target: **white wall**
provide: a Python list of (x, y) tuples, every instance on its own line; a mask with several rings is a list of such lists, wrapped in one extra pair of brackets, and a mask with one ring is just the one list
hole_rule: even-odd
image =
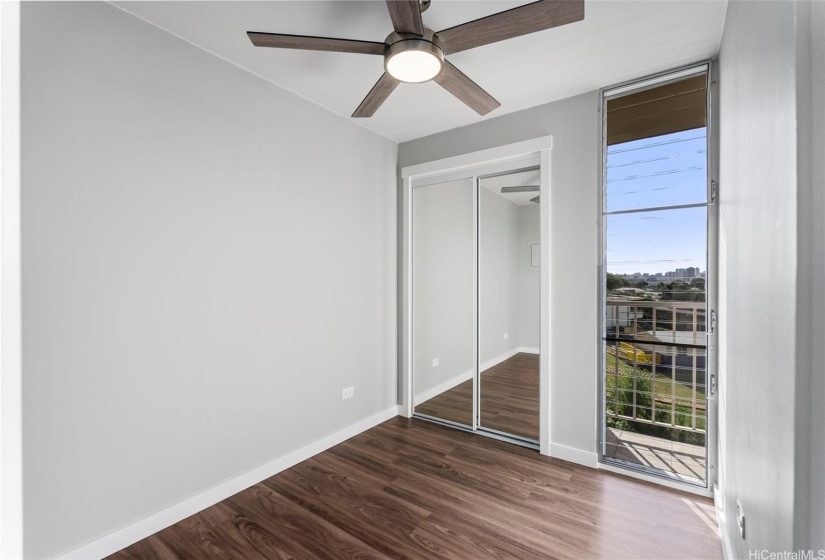
[(19, 559), (23, 554), (22, 435), (21, 291), (20, 218), (20, 2), (0, 2), (0, 421), (0, 559)]
[[(720, 423), (722, 446), (720, 486), (724, 496), (724, 537), (734, 558), (748, 558), (748, 550), (789, 551), (810, 547), (813, 534), (822, 544), (822, 481), (809, 501), (814, 476), (821, 477), (821, 441), (816, 465), (810, 452), (813, 432), (823, 433), (809, 423), (822, 415), (812, 416), (811, 405), (822, 408), (821, 357), (811, 384), (811, 349), (813, 332), (822, 335), (822, 252), (812, 261), (814, 230), (820, 235), (815, 243), (822, 243), (822, 218), (822, 188), (812, 189), (806, 164), (810, 157), (809, 103), (806, 99), (811, 69), (808, 47), (811, 2), (730, 2), (720, 54), (721, 143), (720, 148), (720, 228), (721, 234), (720, 277), (725, 284), (720, 292)], [(739, 537), (735, 519), (736, 499), (742, 503), (746, 519), (746, 539)], [(811, 390), (819, 391), (819, 401), (812, 401)], [(818, 326), (814, 324), (813, 308), (819, 311)]]
[[(396, 235), (395, 144), (206, 53), (104, 3), (25, 3), (22, 8), (22, 173), (25, 557), (42, 559), (72, 549), (395, 405), (396, 393)], [(354, 384), (356, 398), (342, 403), (340, 390)]]
[[(479, 347), (480, 372), (493, 366), (520, 346), (519, 335), (518, 230), (518, 205), (483, 186), (479, 191)], [(505, 332), (509, 338), (504, 339)]]
[(540, 342), (540, 269), (531, 267), (531, 244), (540, 244), (540, 206), (536, 204), (519, 206), (519, 261), (518, 265), (519, 285), (519, 345), (524, 348), (538, 349)]
[[(473, 336), (474, 306), (472, 286), (474, 281), (473, 236), (473, 183), (471, 178), (452, 182), (420, 187), (413, 190), (413, 309), (414, 320), (413, 379), (417, 404), (471, 377), (473, 372)], [(463, 411), (451, 420), (471, 420), (472, 410)], [(438, 366), (433, 366), (433, 359), (438, 359)]]
[(552, 272), (551, 404), (552, 442), (558, 452), (585, 461), (595, 461), (597, 434), (596, 410), (597, 394), (597, 374), (596, 343), (598, 298), (597, 273), (598, 149), (598, 92), (590, 93), (487, 120), (480, 123), (400, 144), (397, 158), (401, 167), (549, 135), (553, 135), (551, 216), (552, 240), (551, 253), (554, 257)]

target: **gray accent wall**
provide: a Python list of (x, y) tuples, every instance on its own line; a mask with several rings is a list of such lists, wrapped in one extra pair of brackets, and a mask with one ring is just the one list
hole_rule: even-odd
[[(396, 144), (102, 2), (26, 3), (22, 5), (22, 199), (24, 500), (25, 558), (50, 558), (85, 544), (396, 405)], [(355, 398), (341, 402), (341, 388), (355, 386)]]

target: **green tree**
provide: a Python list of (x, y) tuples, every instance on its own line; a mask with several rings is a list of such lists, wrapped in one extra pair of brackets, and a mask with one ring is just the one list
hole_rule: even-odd
[(660, 286), (660, 290), (662, 294), (661, 299), (667, 301), (698, 302), (705, 302), (705, 292), (696, 285), (692, 285), (679, 280), (675, 280), (669, 283), (665, 283)]
[(690, 283), (691, 287), (700, 288), (698, 289), (704, 290), (705, 288), (705, 279), (703, 278), (691, 278)]
[(626, 281), (621, 277), (617, 275), (608, 272), (606, 275), (606, 287), (608, 291), (612, 291), (622, 287), (626, 285)]

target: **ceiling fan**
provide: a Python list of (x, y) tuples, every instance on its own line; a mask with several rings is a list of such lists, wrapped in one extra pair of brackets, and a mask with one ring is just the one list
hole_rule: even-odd
[[(507, 186), (500, 189), (501, 194), (515, 193), (532, 192), (539, 192), (541, 186), (537, 185), (525, 185), (523, 186)], [(528, 200), (531, 202), (536, 203), (540, 203), (540, 196), (537, 196)]]
[(482, 116), (500, 106), (499, 102), (449, 62), (445, 56), (480, 46), (575, 22), (584, 19), (584, 0), (541, 0), (436, 32), (424, 27), (421, 14), (430, 6), (430, 0), (386, 0), (394, 30), (383, 43), (335, 38), (256, 32), (246, 32), (254, 46), (383, 55), (385, 72), (351, 116), (355, 118), (371, 117), (400, 82), (419, 83), (433, 80)]

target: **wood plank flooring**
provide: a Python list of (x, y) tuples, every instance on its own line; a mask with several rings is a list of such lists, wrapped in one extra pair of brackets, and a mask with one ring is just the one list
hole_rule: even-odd
[(422, 421), (394, 418), (110, 556), (115, 560), (156, 559), (406, 559), (480, 560), (485, 559), (679, 558), (710, 559), (722, 558), (713, 504), (706, 499), (617, 475), (541, 456), (535, 451)]
[[(480, 412), (481, 426), (538, 441), (539, 437), (539, 354), (519, 353), (481, 373), (480, 392), (481, 399)], [(416, 406), (416, 412), (469, 425), (472, 421), (472, 380), (469, 380)]]

